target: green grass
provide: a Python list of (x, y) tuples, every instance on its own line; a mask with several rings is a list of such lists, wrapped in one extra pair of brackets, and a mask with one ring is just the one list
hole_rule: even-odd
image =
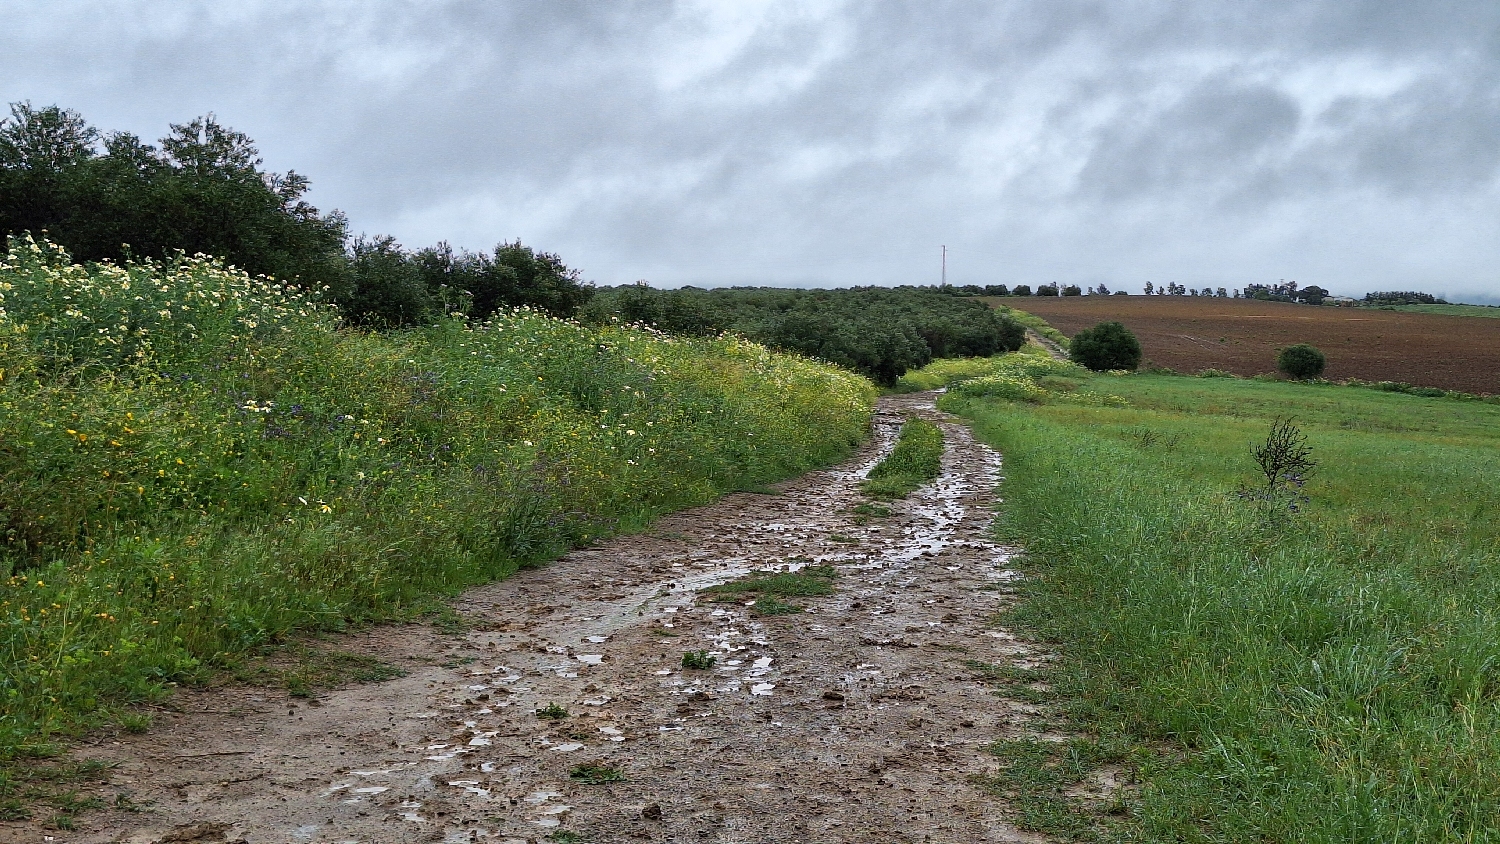
[(1500, 318), (1500, 306), (1475, 305), (1467, 304), (1415, 304), (1411, 305), (1395, 305), (1373, 306), (1379, 309), (1419, 313), (1477, 317)]
[[(730, 337), (674, 338), (623, 325), (586, 326), (521, 309), (473, 326), (454, 319), (432, 327), (382, 335), (341, 329), (334, 313), (298, 292), (203, 259), (122, 267), (72, 265), (55, 248), (21, 239), (0, 260), (0, 765), (111, 719), (112, 714), (243, 663), (243, 655), (298, 634), (390, 619), (456, 619), (441, 599), (616, 532), (642, 529), (658, 515), (739, 489), (758, 488), (844, 456), (866, 435), (875, 387), (857, 375)], [(293, 692), (310, 693), (317, 683), (288, 679)]]
[(749, 596), (762, 595), (781, 597), (808, 597), (832, 594), (836, 571), (832, 566), (808, 566), (791, 572), (754, 572), (742, 578), (702, 589), (702, 593), (720, 596), (728, 600), (739, 600)]
[[(1118, 395), (1125, 405), (1086, 405), (1044, 396), (1037, 404), (950, 393), (941, 406), (973, 417), (978, 436), (1004, 450), (1007, 464), (1000, 537), (1026, 546), (1024, 600), (1008, 619), (1062, 654), (1046, 678), (1075, 729), (1151, 754), (1141, 765), (1142, 785), (1127, 813), (1111, 823), (1095, 812), (1093, 826), (1120, 841), (1389, 842), (1500, 841), (1500, 472), (1500, 406), (1336, 386), (1140, 375), (1086, 379), (1083, 387)], [(1250, 451), (1277, 416), (1295, 416), (1319, 463), (1300, 513), (1241, 500), (1235, 491), (1256, 478)], [(1045, 789), (1027, 806), (1077, 835)]]
[(712, 669), (716, 663), (716, 657), (710, 656), (707, 650), (685, 651), (681, 661), (681, 666), (688, 669), (705, 670)]
[(873, 498), (888, 500), (903, 498), (924, 484), (936, 479), (941, 472), (941, 461), (944, 447), (942, 431), (936, 424), (912, 417), (901, 426), (894, 449), (870, 470), (860, 487), (862, 491)]

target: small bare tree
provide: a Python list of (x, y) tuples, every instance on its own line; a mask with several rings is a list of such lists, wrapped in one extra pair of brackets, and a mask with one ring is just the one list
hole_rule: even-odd
[(1253, 489), (1241, 489), (1240, 497), (1285, 506), (1294, 513), (1309, 499), (1301, 491), (1309, 477), (1317, 467), (1317, 462), (1310, 456), (1312, 451), (1305, 436), (1295, 424), (1294, 417), (1277, 417), (1273, 422), (1269, 433), (1265, 441), (1252, 447), (1252, 454), (1265, 480), (1264, 486)]

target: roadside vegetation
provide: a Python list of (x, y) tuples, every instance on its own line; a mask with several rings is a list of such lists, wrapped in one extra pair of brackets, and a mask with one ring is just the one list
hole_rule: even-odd
[(584, 326), (524, 308), (502, 311), (481, 322), (448, 317), (432, 327), (379, 334), (339, 329), (337, 312), (296, 287), (246, 275), (210, 258), (80, 266), (54, 245), (19, 237), (0, 263), (0, 565), (5, 569), (0, 619), (0, 760), (47, 752), (49, 736), (121, 718), (126, 706), (161, 697), (172, 685), (239, 664), (248, 651), (298, 630), (332, 629), (367, 620), (410, 617), (441, 607), (437, 597), (540, 561), (611, 532), (638, 529), (660, 513), (784, 478), (843, 456), (864, 436), (875, 388), (856, 375), (731, 337), (673, 338), (631, 326)]
[[(1077, 389), (1025, 396), (952, 388), (939, 404), (974, 419), (977, 434), (1007, 455), (1001, 537), (1026, 548), (1024, 598), (1007, 621), (1058, 647), (1062, 660), (1040, 672), (1058, 712), (1068, 716), (1092, 750), (1082, 755), (1062, 746), (1041, 762), (998, 746), (1006, 792), (1035, 795), (1021, 822), (1061, 834), (1155, 841), (1431, 842), (1500, 840), (1500, 624), (1499, 479), (1490, 468), (1500, 462), (1500, 407), (1488, 403), (1426, 398), (1329, 385), (1233, 379), (1076, 374)], [(1126, 765), (1139, 782), (1112, 805), (1061, 800), (1061, 788), (1029, 782), (1013, 771), (1073, 771), (1080, 759)], [(1078, 393), (1108, 394), (1119, 402), (1078, 402)]]

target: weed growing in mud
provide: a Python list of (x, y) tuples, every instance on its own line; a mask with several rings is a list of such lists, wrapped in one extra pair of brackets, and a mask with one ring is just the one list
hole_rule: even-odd
[(886, 500), (902, 498), (939, 475), (944, 445), (941, 429), (936, 424), (911, 417), (901, 427), (896, 444), (891, 453), (870, 470), (865, 481), (861, 482), (861, 490), (872, 497)]
[(866, 525), (874, 518), (889, 518), (892, 513), (891, 509), (884, 504), (865, 502), (857, 505), (851, 509), (853, 523), (858, 526)]
[(565, 708), (555, 702), (551, 702), (546, 706), (535, 711), (536, 716), (540, 718), (554, 720), (560, 720), (568, 717), (569, 713)]
[(570, 779), (586, 784), (602, 784), (623, 781), (625, 776), (619, 767), (598, 763), (583, 763), (572, 768), (569, 773)]
[(837, 573), (833, 566), (808, 566), (797, 571), (781, 573), (758, 571), (737, 580), (705, 588), (701, 592), (718, 596), (713, 600), (731, 602), (753, 596), (770, 597), (806, 597), (832, 594)]
[(119, 726), (127, 733), (137, 734), (146, 732), (151, 726), (154, 720), (152, 714), (145, 712), (124, 712), (117, 719)]
[(682, 668), (704, 670), (713, 668), (716, 662), (716, 657), (710, 656), (707, 650), (685, 651), (681, 662)]
[(55, 827), (59, 818), (70, 824), (75, 813), (104, 805), (95, 797), (80, 795), (76, 788), (69, 787), (84, 783), (98, 784), (107, 781), (107, 772), (114, 766), (98, 760), (87, 760), (80, 762), (68, 762), (52, 765), (14, 765), (0, 771), (0, 820), (24, 820), (32, 817), (38, 805), (45, 805), (59, 813), (50, 820)]
[(342, 651), (320, 649), (300, 643), (294, 643), (269, 653), (235, 661), (228, 666), (230, 675), (239, 682), (263, 686), (282, 686), (294, 697), (314, 697), (317, 690), (330, 689), (349, 682), (365, 683), (378, 682), (405, 676), (405, 670), (376, 658)]
[(751, 606), (751, 612), (757, 616), (775, 616), (799, 613), (805, 609), (801, 606), (783, 602), (771, 596), (764, 596), (755, 600)]

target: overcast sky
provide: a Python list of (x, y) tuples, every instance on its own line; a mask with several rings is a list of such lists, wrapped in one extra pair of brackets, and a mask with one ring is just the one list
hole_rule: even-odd
[(295, 169), (311, 178), (315, 205), (344, 210), (356, 232), (389, 233), (411, 248), (443, 240), (476, 250), (513, 237), (560, 255), (598, 283), (819, 285), (937, 283), (945, 243), (950, 283), (1072, 283), (1138, 290), (1146, 280), (1212, 287), (1292, 279), (1356, 296), (1370, 290), (1413, 289), (1500, 302), (1500, 3), (1489, 0), (1147, 2), (1143, 0), (718, 2), (529, 1), (411, 2), (6, 0), (0, 39), (0, 97), (75, 108), (102, 130), (129, 130), (149, 139), (206, 111), (255, 139), (270, 170)]

